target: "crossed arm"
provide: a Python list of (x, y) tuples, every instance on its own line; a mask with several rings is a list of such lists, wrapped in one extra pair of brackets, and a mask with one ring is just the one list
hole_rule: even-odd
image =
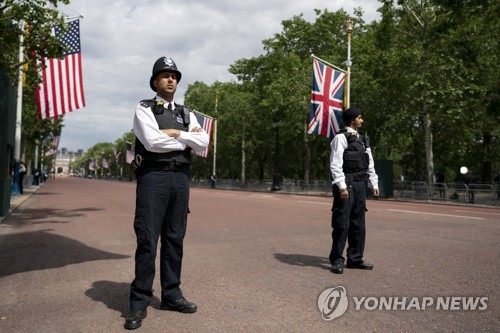
[[(180, 132), (182, 131), (175, 129), (164, 129), (160, 131), (171, 137), (177, 138), (180, 136)], [(190, 131), (193, 132), (202, 132), (203, 130), (199, 127), (195, 127)]]

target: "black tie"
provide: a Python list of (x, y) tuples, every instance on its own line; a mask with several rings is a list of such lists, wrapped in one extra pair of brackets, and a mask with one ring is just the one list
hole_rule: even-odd
[(168, 110), (172, 110), (172, 103), (169, 102), (167, 109)]

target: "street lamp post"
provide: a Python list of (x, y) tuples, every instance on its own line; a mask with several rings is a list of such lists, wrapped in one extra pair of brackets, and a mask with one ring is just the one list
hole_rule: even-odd
[[(14, 176), (13, 183), (11, 189), (11, 195), (21, 195), (19, 180), (20, 182), (19, 171), (21, 146), (22, 118), (22, 108), (23, 86), (23, 67), (24, 66), (20, 65), (18, 71), (18, 85), (17, 94), (16, 117), (15, 135), (14, 150)], [(24, 58), (24, 20), (21, 20), (19, 23), (20, 28), (22, 31), (20, 35), (19, 58), (19, 62), (23, 64)]]
[(279, 138), (279, 128), (282, 121), (282, 119), (278, 117), (274, 119), (273, 120), (273, 126), (275, 129), (275, 147), (274, 166), (274, 170), (272, 178), (272, 184), (271, 191), (280, 191), (281, 189), (280, 181), (281, 177), (280, 172), (280, 161)]
[(351, 38), (353, 27), (353, 22), (349, 20), (349, 21), (346, 22), (347, 36), (347, 58), (346, 62), (347, 70), (347, 80), (346, 99), (346, 109), (350, 107), (350, 84), (351, 52)]

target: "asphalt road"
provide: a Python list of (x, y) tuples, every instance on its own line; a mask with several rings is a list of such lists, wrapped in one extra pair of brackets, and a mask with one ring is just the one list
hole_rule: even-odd
[[(347, 270), (341, 275), (331, 274), (328, 259), (331, 242), (331, 198), (268, 193), (243, 192), (192, 188), (181, 288), (186, 298), (197, 303), (199, 311), (192, 315), (159, 310), (159, 301), (156, 296), (141, 327), (137, 332), (483, 332), (499, 332), (500, 210), (491, 208), (375, 200), (368, 201), (365, 259), (375, 265), (374, 271)], [(1, 222), (0, 232), (0, 332), (124, 332), (124, 316), (128, 310), (129, 285), (133, 278), (135, 242), (133, 227), (135, 184), (74, 178), (60, 178), (49, 181)], [(335, 318), (328, 317), (329, 309), (339, 314), (342, 306), (331, 302), (323, 315), (318, 308), (318, 298), (325, 290), (342, 286), (346, 312)], [(158, 275), (154, 287), (158, 297), (160, 288)]]

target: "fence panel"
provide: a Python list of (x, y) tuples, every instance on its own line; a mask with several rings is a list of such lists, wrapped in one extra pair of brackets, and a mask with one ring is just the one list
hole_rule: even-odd
[[(477, 204), (495, 206), (500, 204), (500, 184), (472, 184), (469, 186), (463, 183), (433, 183), (429, 186), (427, 182), (419, 181), (407, 181), (398, 183), (394, 192), (394, 198), (404, 200), (429, 201), (435, 201), (451, 203), (470, 204)], [(332, 196), (331, 181), (320, 180), (308, 181), (288, 179), (284, 179), (281, 184), (281, 188), (280, 193), (289, 193), (309, 195)], [(238, 180), (222, 179), (218, 179), (216, 187), (221, 189), (236, 190), (243, 190), (261, 192), (270, 192), (272, 187), (272, 180), (265, 180), (261, 181), (249, 180), (243, 187)], [(208, 187), (210, 182), (193, 180), (191, 184), (195, 187)]]

